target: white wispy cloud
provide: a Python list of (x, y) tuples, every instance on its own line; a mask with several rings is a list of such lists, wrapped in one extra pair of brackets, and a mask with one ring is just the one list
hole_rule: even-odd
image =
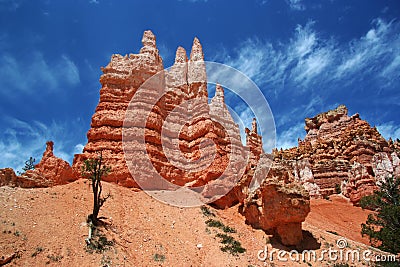
[(249, 38), (241, 43), (233, 52), (233, 56), (227, 56), (228, 53), (221, 53), (212, 59), (218, 61), (238, 69), (250, 77), (259, 85), (266, 85), (278, 92), (288, 84), (305, 89), (313, 85), (328, 85), (334, 82), (350, 84), (363, 79), (372, 79), (382, 87), (392, 84), (394, 80), (399, 80), (400, 66), (400, 37), (397, 33), (400, 27), (400, 22), (387, 22), (381, 19), (376, 19), (373, 23), (371, 29), (358, 39), (353, 39), (347, 43), (341, 44), (335, 40), (334, 36), (327, 38), (323, 38), (314, 30), (315, 22), (311, 21), (304, 26), (298, 25), (289, 41), (285, 43), (274, 43), (256, 38)]
[(292, 73), (294, 77), (294, 81), (295, 81), (301, 84), (307, 85), (316, 77), (322, 74), (324, 70), (328, 67), (333, 57), (333, 52), (327, 48), (323, 47), (315, 51), (309, 56), (305, 58), (300, 59), (296, 67), (294, 68)]
[(3, 118), (5, 124), (9, 126), (0, 134), (0, 151), (3, 151), (0, 155), (0, 168), (11, 167), (15, 170), (21, 170), (26, 160), (33, 156), (38, 164), (46, 147), (46, 141), (50, 140), (54, 141), (54, 154), (59, 157), (71, 163), (74, 154), (82, 151), (83, 146), (79, 143), (75, 145), (71, 144), (72, 140), (71, 132), (64, 130), (75, 126), (67, 125), (67, 123), (54, 122), (48, 125), (38, 121), (27, 122), (25, 121), (10, 117)]
[(84, 145), (82, 144), (79, 144), (75, 145), (73, 152), (73, 154), (79, 154), (83, 152)]
[[(399, 36), (400, 23), (395, 21), (388, 22), (381, 19), (375, 19), (368, 30), (362, 35), (345, 43), (341, 43), (333, 36), (326, 37), (315, 30), (316, 22), (311, 21), (304, 25), (298, 25), (294, 30), (292, 36), (288, 41), (275, 43), (255, 37), (246, 39), (231, 52), (223, 48), (212, 60), (224, 63), (243, 72), (260, 86), (268, 100), (272, 95), (285, 101), (285, 105), (287, 100), (293, 100), (291, 107), (284, 107), (285, 113), (277, 115), (278, 137), (278, 145), (285, 146), (296, 144), (298, 135), (290, 134), (299, 121), (293, 118), (304, 118), (337, 106), (326, 107), (324, 99), (330, 94), (342, 92), (347, 93), (345, 88), (350, 89), (352, 94), (363, 93), (365, 84), (376, 89), (376, 95), (382, 90), (390, 91), (393, 97), (373, 100), (395, 103), (397, 98), (395, 89), (400, 80), (400, 34)], [(294, 98), (299, 97), (310, 100), (306, 105), (299, 105)], [(294, 99), (287, 99), (286, 90), (291, 90), (290, 96)], [(391, 132), (392, 136), (396, 134), (396, 130)]]
[[(397, 74), (397, 79), (400, 68), (397, 56), (400, 54), (400, 36), (396, 32), (398, 31), (399, 27), (398, 23), (392, 22), (386, 22), (380, 18), (373, 21), (373, 27), (363, 36), (361, 38), (351, 41), (347, 46), (342, 48), (340, 56), (338, 60), (338, 66), (334, 77), (337, 79), (350, 79), (350, 81), (354, 80), (354, 73), (363, 73), (364, 76), (372, 75), (374, 77), (385, 77), (391, 79)], [(380, 65), (389, 66), (382, 69)]]
[(299, 123), (295, 125), (284, 131), (278, 135), (276, 145), (276, 146), (279, 150), (280, 148), (285, 149), (297, 146), (298, 144), (298, 138), (299, 138), (303, 139), (306, 133), (304, 129), (304, 123)]
[(400, 125), (397, 125), (393, 122), (388, 122), (376, 126), (378, 130), (385, 139), (387, 139), (392, 138), (393, 140), (400, 139)]
[(306, 9), (305, 4), (304, 6), (303, 0), (288, 0), (287, 2), (290, 8), (294, 10), (298, 10), (301, 11)]
[(59, 89), (65, 85), (74, 86), (80, 83), (80, 79), (79, 70), (75, 63), (66, 55), (62, 55), (57, 61), (51, 62), (45, 60), (44, 55), (40, 52), (36, 51), (31, 54), (29, 58), (23, 60), (7, 53), (0, 54), (0, 87), (2, 87), (2, 93), (8, 95), (19, 91), (25, 93), (33, 93), (32, 91), (36, 86), (40, 87), (42, 91)]

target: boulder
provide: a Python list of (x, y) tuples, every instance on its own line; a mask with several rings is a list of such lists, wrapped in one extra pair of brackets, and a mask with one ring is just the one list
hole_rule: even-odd
[[(262, 229), (268, 233), (275, 234), (279, 237), (282, 243), (290, 246), (299, 244), (303, 238), (301, 225), (310, 211), (310, 198), (308, 192), (299, 184), (295, 182), (290, 182), (291, 173), (282, 165), (274, 163), (269, 172), (266, 178), (257, 189), (249, 193), (243, 204), (241, 212), (245, 217), (247, 223), (258, 229)], [(281, 178), (286, 176), (286, 180)]]

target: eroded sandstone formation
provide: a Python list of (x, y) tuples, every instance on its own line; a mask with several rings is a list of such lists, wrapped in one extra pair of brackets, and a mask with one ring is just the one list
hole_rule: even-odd
[(54, 144), (51, 140), (46, 143), (46, 149), (44, 153), (40, 162), (35, 166), (35, 170), (44, 176), (48, 180), (52, 181), (52, 185), (57, 185), (66, 184), (70, 182), (75, 181), (77, 178), (73, 173), (72, 169), (69, 163), (64, 160), (54, 156), (53, 151)]
[(0, 187), (5, 185), (13, 187), (32, 188), (47, 187), (57, 185), (66, 184), (77, 179), (77, 177), (73, 175), (72, 169), (69, 163), (53, 155), (53, 147), (54, 143), (51, 141), (46, 142), (46, 149), (42, 157), (41, 161), (37, 164), (33, 170), (29, 170), (19, 175), (16, 175), (13, 169), (9, 168), (4, 169), (0, 169)]
[(243, 204), (245, 199), (251, 190), (251, 188), (257, 188), (262, 182), (265, 178), (268, 172), (269, 168), (265, 168), (266, 165), (261, 168), (261, 165), (259, 165), (259, 161), (262, 156), (267, 157), (267, 155), (263, 154), (262, 142), (262, 138), (257, 132), (257, 123), (254, 117), (252, 124), (252, 129), (245, 128), (246, 138), (246, 147), (248, 148), (247, 159), (247, 164), (244, 173), (240, 179), (229, 192), (222, 197), (212, 203), (217, 207), (222, 208), (230, 207), (234, 205), (239, 203)]
[[(252, 129), (246, 129), (246, 146), (242, 145), (238, 126), (234, 121), (225, 103), (223, 87), (217, 84), (214, 96), (208, 104), (207, 77), (203, 51), (199, 40), (195, 37), (189, 58), (184, 48), (180, 47), (176, 50), (175, 62), (171, 68), (163, 71), (163, 63), (158, 51), (155, 36), (149, 31), (145, 31), (142, 41), (143, 47), (138, 55), (113, 55), (109, 64), (102, 70), (100, 100), (92, 119), (91, 128), (87, 134), (88, 140), (82, 154), (75, 155), (73, 167), (77, 175), (84, 159), (97, 157), (101, 151), (104, 163), (113, 169), (104, 180), (130, 187), (139, 187), (149, 190), (173, 189), (177, 186), (184, 186), (201, 193), (203, 198), (213, 200), (215, 205), (224, 208), (239, 203), (244, 207), (245, 215), (257, 217), (263, 230), (272, 230), (279, 235), (285, 244), (294, 244), (301, 240), (301, 224), (309, 210), (308, 195), (291, 179), (281, 165), (273, 163), (272, 158), (264, 154), (262, 148), (262, 138), (257, 132), (257, 122), (253, 121)], [(266, 203), (256, 208), (265, 210), (260, 214), (254, 214), (252, 206), (255, 199), (261, 199)], [(277, 215), (268, 223), (269, 201), (271, 205), (271, 212)], [(272, 164), (273, 171), (268, 182), (264, 181)], [(259, 160), (269, 162), (258, 167)], [(254, 220), (248, 219), (249, 223), (256, 225)], [(289, 210), (287, 214), (282, 213), (285, 209)], [(226, 196), (222, 196), (232, 188)]]
[(274, 162), (266, 156), (262, 156), (259, 162), (256, 173), (265, 174), (263, 170), (269, 170), (262, 181), (260, 186), (250, 192), (244, 201), (241, 212), (246, 218), (246, 222), (256, 228), (262, 229), (269, 233), (278, 235), (284, 245), (297, 245), (303, 240), (302, 228), (302, 224), (310, 210), (310, 198), (308, 192), (298, 183), (293, 181), (292, 173), (288, 167), (282, 164)]
[(82, 154), (75, 155), (73, 166), (75, 175), (79, 176), (81, 167), (84, 160), (88, 158), (98, 158), (100, 151), (106, 164), (112, 167), (112, 173), (104, 178), (105, 181), (114, 182), (129, 187), (137, 186), (130, 174), (125, 162), (122, 144), (122, 129), (125, 113), (129, 103), (136, 91), (147, 79), (163, 69), (163, 63), (156, 45), (155, 37), (150, 31), (146, 31), (143, 36), (142, 42), (143, 46), (138, 54), (131, 54), (124, 56), (115, 54), (111, 57), (111, 61), (106, 67), (102, 69), (103, 74), (100, 79), (102, 86), (100, 93), (100, 99), (95, 112), (92, 118), (91, 128), (87, 134), (88, 142), (85, 147)]
[(0, 186), (20, 187), (25, 188), (33, 188), (48, 187), (53, 185), (52, 181), (46, 179), (43, 175), (38, 172), (34, 170), (30, 170), (17, 176), (12, 168), (6, 168), (4, 169), (0, 169)]
[[(225, 176), (234, 176), (242, 166), (245, 161), (242, 151), (239, 128), (234, 122), (224, 102), (224, 94), (222, 86), (216, 85), (216, 94), (209, 106), (206, 71), (201, 44), (195, 37), (189, 59), (184, 48), (180, 47), (176, 50), (175, 64), (167, 70), (163, 71), (163, 63), (157, 49), (155, 37), (149, 30), (143, 34), (143, 47), (138, 55), (121, 56), (113, 55), (111, 61), (103, 71), (101, 78), (100, 100), (92, 119), (91, 128), (88, 133), (88, 142), (81, 154), (75, 156), (73, 167), (77, 171), (85, 158), (97, 157), (101, 150), (104, 163), (112, 167), (112, 171), (104, 180), (130, 187), (139, 187), (131, 176), (125, 159), (135, 166), (134, 171), (138, 173), (136, 179), (140, 179), (140, 186), (150, 190), (170, 187), (163, 180), (155, 180), (150, 169), (154, 168), (166, 181), (176, 185), (196, 187), (203, 186), (220, 177), (225, 172)], [(145, 126), (144, 138), (146, 145), (146, 152), (138, 143), (143, 136), (137, 133)], [(237, 163), (230, 171), (226, 171), (234, 150)], [(141, 161), (144, 151), (148, 154), (152, 167)], [(145, 125), (137, 125), (135, 119), (144, 115)], [(130, 151), (124, 155), (122, 130), (125, 131), (125, 147)], [(144, 81), (158, 72), (157, 77), (143, 85)], [(207, 188), (208, 194), (215, 193), (215, 188)], [(126, 113), (129, 104), (131, 113)], [(169, 140), (178, 140), (178, 145)], [(135, 118), (127, 121), (129, 115)], [(134, 97), (140, 101), (131, 101)]]
[(354, 203), (358, 203), (361, 197), (372, 193), (378, 182), (388, 175), (400, 175), (399, 168), (399, 156), (398, 142), (387, 141), (383, 138), (375, 127), (371, 127), (368, 123), (360, 118), (359, 113), (349, 117), (347, 107), (342, 105), (334, 109), (311, 118), (305, 119), (305, 129), (307, 134), (304, 140), (299, 140), (298, 147), (280, 151), (276, 150), (273, 152), (275, 159), (289, 162), (297, 179), (309, 190), (311, 197), (324, 197), (340, 191)]

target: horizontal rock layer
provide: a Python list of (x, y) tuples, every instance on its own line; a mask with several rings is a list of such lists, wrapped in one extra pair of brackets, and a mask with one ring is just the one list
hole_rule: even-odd
[(290, 149), (273, 152), (275, 159), (290, 162), (297, 180), (304, 184), (309, 190), (312, 197), (324, 197), (342, 191), (353, 203), (357, 204), (361, 197), (372, 193), (378, 182), (388, 175), (400, 176), (399, 158), (400, 150), (398, 141), (394, 142), (392, 140), (386, 141), (375, 127), (371, 127), (368, 123), (360, 118), (359, 113), (349, 117), (347, 107), (342, 105), (335, 109), (305, 120), (305, 129), (307, 134), (304, 140), (299, 140), (298, 146)]

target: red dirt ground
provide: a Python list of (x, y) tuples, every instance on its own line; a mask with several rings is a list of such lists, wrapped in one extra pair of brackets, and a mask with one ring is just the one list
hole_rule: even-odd
[[(91, 210), (92, 196), (88, 184), (83, 179), (67, 185), (38, 189), (28, 189), (0, 187), (0, 257), (17, 255), (8, 266), (246, 266), (332, 266), (332, 262), (325, 260), (321, 262), (299, 262), (259, 261), (257, 255), (267, 244), (268, 252), (274, 248), (289, 251), (293, 248), (286, 248), (261, 230), (256, 230), (245, 224), (245, 218), (238, 213), (238, 206), (225, 210), (209, 209), (217, 215), (213, 218), (235, 229), (237, 233), (230, 234), (234, 239), (240, 241), (246, 252), (237, 256), (221, 251), (222, 244), (216, 235), (222, 231), (208, 226), (204, 222), (212, 217), (205, 216), (199, 208), (177, 208), (158, 202), (143, 192), (105, 183), (103, 192), (110, 192), (113, 197), (105, 203), (100, 215), (107, 217), (108, 227), (102, 230), (109, 240), (115, 239), (115, 244), (103, 253), (87, 253), (85, 241), (89, 231), (85, 219)], [(364, 221), (368, 213), (337, 197), (332, 197), (332, 201), (322, 200), (311, 200), (311, 212), (303, 226), (306, 238), (299, 248), (321, 250), (336, 246), (336, 241), (341, 237), (325, 231), (333, 231), (347, 238), (349, 248), (368, 249), (368, 247), (355, 241), (367, 242), (359, 236), (360, 223)], [(363, 266), (360, 261), (352, 266)]]

